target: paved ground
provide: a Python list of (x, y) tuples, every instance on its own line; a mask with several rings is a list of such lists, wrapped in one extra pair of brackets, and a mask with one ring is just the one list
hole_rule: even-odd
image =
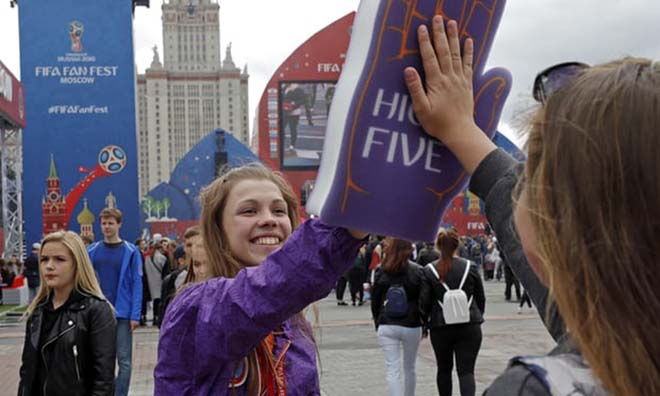
[[(376, 338), (368, 305), (360, 307), (345, 306), (339, 307), (332, 296), (319, 303), (321, 315), (321, 327), (316, 331), (321, 361), (321, 377), (322, 393), (326, 396), (358, 395), (360, 391), (368, 391), (374, 395), (386, 395), (384, 359)], [(503, 296), (504, 283), (486, 283), (487, 307), (486, 321), (482, 328), (484, 337), (476, 369), (477, 393), (481, 394), (490, 382), (504, 369), (509, 358), (517, 354), (545, 353), (554, 345), (534, 311), (529, 309), (522, 315), (517, 315), (517, 304), (505, 302)], [(12, 325), (7, 323), (0, 331), (0, 396), (16, 395), (24, 324)], [(131, 395), (140, 396), (153, 394), (152, 374), (155, 361), (158, 332), (153, 328), (140, 328), (135, 335), (134, 362)], [(435, 387), (435, 362), (429, 339), (422, 341), (417, 364), (417, 395), (437, 395)], [(456, 385), (454, 394), (458, 394)]]

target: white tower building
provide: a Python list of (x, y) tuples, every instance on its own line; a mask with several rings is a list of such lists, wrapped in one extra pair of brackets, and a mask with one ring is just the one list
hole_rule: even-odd
[(208, 133), (217, 128), (223, 128), (249, 147), (248, 96), (248, 79), (247, 66), (241, 71), (233, 62), (230, 43), (226, 48), (224, 59), (221, 59), (220, 47), (219, 6), (216, 0), (166, 0), (162, 6), (164, 66), (156, 46), (151, 64), (144, 74), (138, 76), (137, 86), (138, 96), (137, 108), (140, 196), (144, 196), (151, 189), (166, 180), (182, 156)]

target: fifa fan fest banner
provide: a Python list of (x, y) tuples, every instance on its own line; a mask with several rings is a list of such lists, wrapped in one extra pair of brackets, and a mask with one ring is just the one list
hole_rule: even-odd
[(423, 74), (416, 31), (421, 24), (429, 26), (433, 16), (439, 14), (457, 21), (461, 42), (470, 36), (474, 41), (474, 77), (475, 121), (491, 139), (495, 135), (501, 112), (511, 86), (511, 74), (503, 69), (486, 70), (488, 55), (504, 9), (505, 0), (439, 0), (431, 1), (362, 0), (356, 15), (344, 68), (334, 91), (333, 103), (327, 121), (327, 130), (317, 179), (306, 211), (320, 216), (326, 223), (358, 229), (373, 233), (420, 241), (432, 241), (437, 233), (443, 214), (454, 198), (467, 184), (468, 176), (452, 153), (440, 142), (427, 135), (415, 117), (403, 76), (404, 67), (412, 66)]
[(21, 2), (19, 9), (21, 64), (21, 75), (25, 90), (27, 124), (23, 134), (24, 193), (23, 198), (26, 236), (27, 244), (39, 240), (44, 234), (61, 229), (68, 229), (98, 240), (102, 238), (98, 214), (104, 207), (116, 207), (124, 213), (121, 235), (130, 240), (138, 235), (139, 227), (135, 106), (135, 84), (132, 25), (132, 0), (27, 0)]

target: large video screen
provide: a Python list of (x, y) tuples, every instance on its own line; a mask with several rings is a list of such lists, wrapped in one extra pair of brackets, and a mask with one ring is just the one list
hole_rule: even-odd
[(280, 151), (281, 167), (285, 169), (318, 169), (320, 162), (330, 106), (335, 90), (336, 81), (280, 81), (279, 90)]

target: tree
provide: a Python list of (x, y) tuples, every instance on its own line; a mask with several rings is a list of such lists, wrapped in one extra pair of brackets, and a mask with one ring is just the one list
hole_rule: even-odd
[(155, 200), (154, 199), (153, 205), (153, 209), (155, 213), (155, 217), (157, 218), (161, 218), (161, 212), (163, 209), (163, 205), (161, 201)]
[(169, 217), (168, 212), (169, 207), (170, 209), (171, 203), (171, 202), (169, 198), (165, 196), (161, 202), (163, 207), (164, 213), (165, 211), (164, 217), (168, 218)]
[(145, 214), (147, 218), (151, 217), (152, 212), (153, 208), (154, 200), (151, 196), (147, 195), (143, 198), (142, 203), (142, 209)]

